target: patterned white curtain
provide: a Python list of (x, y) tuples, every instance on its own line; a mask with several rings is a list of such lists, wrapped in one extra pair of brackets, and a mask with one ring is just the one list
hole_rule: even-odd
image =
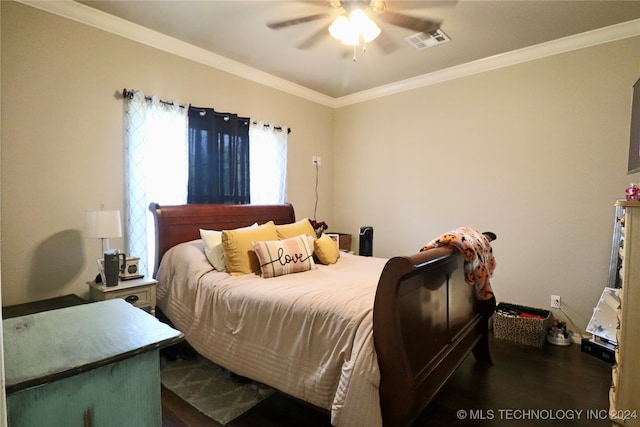
[(187, 201), (188, 169), (187, 109), (179, 107), (177, 102), (168, 103), (161, 101), (154, 95), (149, 101), (141, 91), (133, 91), (133, 98), (125, 100), (125, 195), (127, 255), (139, 257), (141, 274), (151, 275), (155, 261), (155, 236), (153, 218), (148, 209), (150, 203), (155, 202), (162, 205), (183, 204)]
[(251, 204), (280, 204), (286, 202), (287, 149), (288, 128), (282, 128), (252, 120), (249, 129), (250, 153), (250, 184)]

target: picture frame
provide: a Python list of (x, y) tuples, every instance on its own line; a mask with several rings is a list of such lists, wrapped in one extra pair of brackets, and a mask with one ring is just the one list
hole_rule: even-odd
[(633, 92), (631, 114), (630, 133), (629, 152), (627, 174), (631, 174), (640, 172), (640, 79), (638, 79), (633, 86)]
[(338, 248), (340, 247), (339, 244), (339, 234), (331, 233), (326, 233), (328, 237), (330, 237), (334, 242)]
[(101, 277), (103, 285), (105, 282), (106, 284), (106, 279), (104, 269), (104, 260), (103, 258), (100, 258), (96, 259), (97, 264), (100, 277)]

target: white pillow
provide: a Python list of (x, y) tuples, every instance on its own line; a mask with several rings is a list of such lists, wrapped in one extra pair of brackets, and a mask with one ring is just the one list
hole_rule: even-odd
[(222, 231), (200, 229), (200, 234), (204, 244), (204, 251), (207, 258), (212, 265), (217, 271), (224, 272), (226, 271), (223, 248), (221, 239)]
[[(204, 244), (204, 251), (207, 258), (212, 265), (217, 271), (226, 272), (226, 265), (224, 256), (224, 252), (222, 244), (222, 231), (200, 229), (200, 234)], [(259, 225), (255, 223), (253, 225), (246, 227), (240, 228), (238, 229), (249, 228), (253, 228)]]

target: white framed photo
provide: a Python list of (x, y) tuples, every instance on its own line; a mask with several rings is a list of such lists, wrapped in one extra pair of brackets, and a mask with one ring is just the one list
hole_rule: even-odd
[(339, 249), (339, 234), (329, 233), (327, 233), (327, 237), (328, 235), (334, 242)]
[(105, 259), (101, 258), (96, 259), (96, 260), (98, 268), (99, 274), (102, 280), (103, 285), (104, 284), (106, 283), (106, 279), (104, 269), (104, 260)]

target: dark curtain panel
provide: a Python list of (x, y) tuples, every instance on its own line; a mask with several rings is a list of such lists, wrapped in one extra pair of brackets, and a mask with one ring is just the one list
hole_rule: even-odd
[(212, 203), (245, 204), (250, 203), (249, 160), (249, 119), (240, 117), (234, 114), (219, 113), (210, 108), (189, 107), (189, 166), (188, 203)]

